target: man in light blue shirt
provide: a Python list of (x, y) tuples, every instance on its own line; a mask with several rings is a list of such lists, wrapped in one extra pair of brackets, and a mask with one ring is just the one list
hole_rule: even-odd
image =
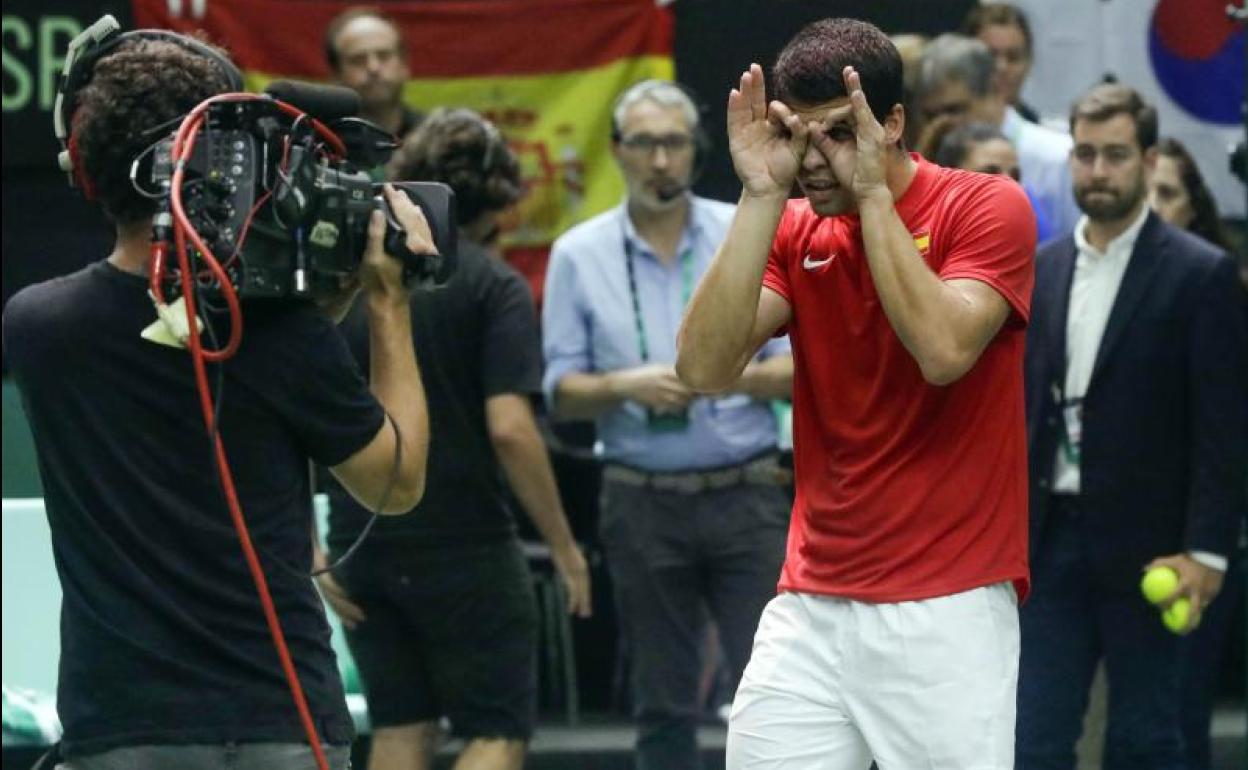
[(695, 729), (700, 710), (696, 697), (707, 614), (717, 625), (735, 687), (748, 657), (759, 614), (774, 592), (784, 554), (790, 504), (785, 473), (777, 464), (777, 425), (767, 400), (791, 396), (792, 364), (787, 338), (773, 339), (747, 367), (735, 388), (717, 398), (696, 397), (674, 375), (675, 341), (686, 303), (727, 231), (734, 207), (695, 196), (689, 191), (707, 143), (700, 134), (697, 109), (687, 92), (670, 82), (648, 81), (632, 86), (618, 101), (613, 116), (613, 151), (628, 187), (623, 204), (570, 230), (555, 242), (546, 278), (543, 323), (546, 370), (543, 386), (557, 416), (596, 420), (604, 469), (600, 531), (613, 579), (624, 639), (630, 654), (635, 711), (639, 724), (637, 767), (685, 769), (698, 767)]

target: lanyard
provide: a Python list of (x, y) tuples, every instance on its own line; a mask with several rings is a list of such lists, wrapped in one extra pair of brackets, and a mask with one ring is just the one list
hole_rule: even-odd
[[(649, 349), (648, 338), (642, 313), (636, 279), (635, 257), (633, 244), (625, 234), (624, 245), (628, 282), (630, 292), (641, 361), (645, 364), (649, 362)], [(677, 256), (681, 264), (682, 280), (682, 309), (688, 305), (693, 289), (693, 267), (692, 248), (687, 248)]]

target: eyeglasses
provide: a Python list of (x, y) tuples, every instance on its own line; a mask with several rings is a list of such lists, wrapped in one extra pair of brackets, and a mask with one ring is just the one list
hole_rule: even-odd
[(688, 134), (669, 134), (661, 136), (646, 134), (635, 134), (620, 138), (619, 144), (626, 149), (639, 153), (652, 154), (661, 147), (669, 154), (680, 153), (689, 150), (693, 144), (693, 137)]

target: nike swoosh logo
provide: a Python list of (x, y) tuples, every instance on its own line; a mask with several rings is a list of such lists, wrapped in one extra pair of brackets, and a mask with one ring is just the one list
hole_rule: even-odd
[(802, 264), (805, 269), (809, 271), (815, 270), (829, 263), (835, 259), (836, 255), (834, 254), (822, 260), (815, 260), (808, 254), (804, 259)]

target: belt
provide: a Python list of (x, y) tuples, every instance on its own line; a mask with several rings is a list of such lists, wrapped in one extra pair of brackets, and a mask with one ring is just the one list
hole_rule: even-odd
[(783, 486), (792, 483), (792, 472), (778, 464), (778, 456), (773, 453), (737, 465), (697, 471), (677, 472), (649, 472), (617, 464), (607, 464), (602, 472), (604, 481), (680, 494), (696, 494), (707, 491), (724, 489), (744, 484)]

